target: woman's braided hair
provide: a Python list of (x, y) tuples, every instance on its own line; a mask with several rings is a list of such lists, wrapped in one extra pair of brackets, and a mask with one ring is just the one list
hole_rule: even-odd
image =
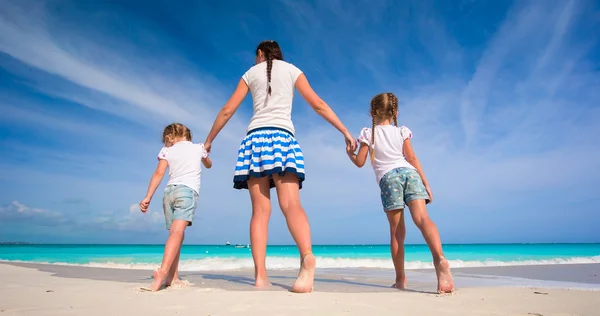
[(392, 118), (395, 126), (398, 126), (397, 120), (398, 108), (398, 98), (392, 93), (382, 93), (377, 95), (372, 99), (371, 104), (370, 114), (372, 118), (371, 143), (370, 156), (372, 163), (374, 160), (374, 152), (375, 132), (376, 122)]
[(260, 51), (262, 51), (264, 58), (267, 63), (267, 72), (268, 90), (268, 94), (271, 95), (271, 73), (274, 59), (283, 60), (283, 55), (281, 50), (277, 42), (269, 40), (270, 41), (264, 41), (259, 44), (256, 50), (256, 55), (258, 56)]

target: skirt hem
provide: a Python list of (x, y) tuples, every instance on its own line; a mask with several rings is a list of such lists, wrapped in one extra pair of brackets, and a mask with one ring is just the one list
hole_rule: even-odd
[(254, 172), (250, 171), (248, 175), (240, 175), (234, 176), (234, 188), (240, 190), (244, 189), (248, 189), (248, 185), (247, 181), (252, 177), (256, 178), (260, 178), (268, 176), (270, 180), (270, 188), (276, 187), (275, 186), (272, 175), (276, 174), (282, 176), (283, 176), (287, 173), (292, 173), (297, 175), (299, 183), (299, 189), (302, 189), (302, 184), (305, 179), (305, 174), (297, 172), (296, 168), (290, 167), (285, 168), (277, 167), (269, 170), (265, 170), (261, 172)]

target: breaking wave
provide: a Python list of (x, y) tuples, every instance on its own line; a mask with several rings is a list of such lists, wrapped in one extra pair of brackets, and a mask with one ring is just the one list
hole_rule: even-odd
[[(591, 257), (582, 257), (560, 258), (538, 260), (504, 261), (491, 260), (479, 261), (450, 260), (452, 268), (471, 267), (487, 267), (510, 266), (539, 265), (576, 264), (585, 264), (600, 263), (600, 255)], [(253, 269), (253, 262), (251, 258), (212, 257), (212, 258), (181, 260), (180, 265), (180, 271), (222, 271), (248, 269)], [(318, 268), (325, 269), (365, 268), (370, 269), (393, 269), (392, 259), (358, 258), (343, 258), (317, 257)], [(48, 264), (82, 266), (101, 268), (151, 270), (160, 265), (160, 261), (150, 263), (124, 262), (123, 258), (105, 258), (106, 261), (99, 261), (80, 264), (61, 262), (17, 261), (9, 261), (13, 262), (42, 263)], [(283, 257), (267, 257), (267, 268), (275, 270), (292, 270), (299, 268), (299, 258)], [(405, 265), (405, 269), (428, 269), (433, 268), (432, 262), (414, 261), (408, 261)], [(0, 260), (6, 262), (8, 260)]]

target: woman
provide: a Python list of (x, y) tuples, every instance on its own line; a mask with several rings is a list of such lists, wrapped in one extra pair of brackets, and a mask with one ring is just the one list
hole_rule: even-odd
[(268, 226), (271, 210), (270, 189), (275, 187), (282, 212), (286, 219), (288, 227), (298, 247), (301, 257), (301, 266), (299, 274), (292, 288), (293, 292), (303, 293), (312, 292), (316, 262), (312, 249), (309, 221), (300, 203), (299, 191), (305, 178), (303, 153), (294, 135), (294, 127), (291, 116), (294, 87), (314, 110), (343, 134), (347, 146), (356, 149), (356, 143), (354, 139), (332, 110), (312, 89), (302, 71), (293, 65), (284, 61), (281, 49), (275, 41), (264, 41), (259, 44), (256, 50), (255, 66), (251, 67), (242, 77), (235, 91), (219, 113), (205, 142), (205, 149), (210, 152), (212, 142), (235, 112), (249, 91), (252, 93), (254, 113), (247, 130), (247, 135), (240, 145), (234, 177), (234, 189), (249, 189), (252, 206), (252, 217), (250, 225), (250, 238), (255, 269), (255, 286), (262, 287), (269, 286), (266, 268), (266, 251), (268, 232)]

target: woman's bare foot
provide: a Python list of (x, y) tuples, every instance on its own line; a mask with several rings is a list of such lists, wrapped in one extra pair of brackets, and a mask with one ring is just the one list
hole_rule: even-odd
[(163, 272), (159, 269), (158, 269), (154, 271), (153, 276), (154, 279), (152, 283), (151, 282), (151, 287), (152, 291), (159, 291), (161, 288), (166, 279), (167, 275), (167, 274)]
[(272, 286), (272, 285), (268, 280), (267, 278), (263, 279), (261, 278), (257, 278), (255, 282), (255, 287), (258, 288), (268, 288)]
[(291, 291), (297, 293), (308, 293), (312, 292), (314, 280), (314, 276), (316, 264), (316, 260), (313, 254), (311, 253), (305, 255), (301, 262), (301, 268), (297, 279), (293, 285)]
[(266, 269), (256, 269), (255, 267), (255, 275), (254, 273), (255, 281), (255, 287), (261, 289), (268, 288), (272, 286), (268, 279), (268, 275)]
[(437, 291), (441, 294), (448, 293), (452, 293), (454, 290), (454, 285), (452, 277), (450, 270), (450, 266), (448, 261), (443, 257), (434, 262), (437, 277), (438, 281), (438, 287)]
[(396, 283), (395, 283), (390, 287), (395, 288), (401, 290), (405, 290), (406, 288), (406, 277), (398, 279), (396, 279)]

